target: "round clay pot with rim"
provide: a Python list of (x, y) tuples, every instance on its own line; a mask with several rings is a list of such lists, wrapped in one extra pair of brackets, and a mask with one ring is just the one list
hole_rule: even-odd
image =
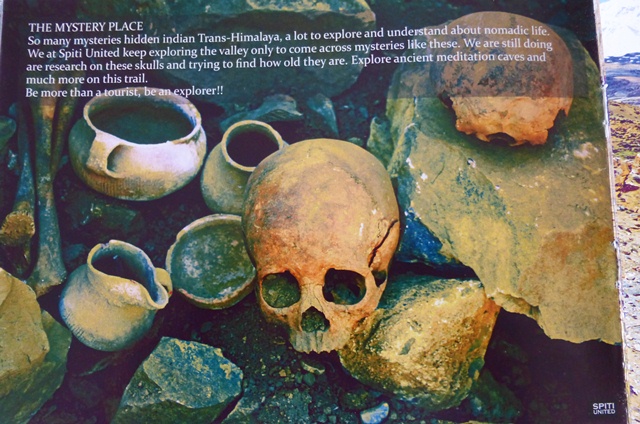
[(83, 182), (97, 191), (110, 196), (126, 200), (151, 200), (163, 197), (183, 187), (195, 177), (203, 164), (206, 153), (206, 136), (201, 124), (201, 116), (195, 106), (185, 98), (174, 94), (144, 94), (161, 90), (142, 87), (118, 89), (119, 93), (140, 95), (104, 96), (94, 97), (84, 106), (82, 118), (72, 128), (69, 138), (69, 155), (73, 169)]

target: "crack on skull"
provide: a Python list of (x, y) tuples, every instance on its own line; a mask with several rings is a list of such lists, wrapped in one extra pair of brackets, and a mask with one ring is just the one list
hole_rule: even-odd
[(393, 228), (399, 223), (399, 220), (393, 220), (387, 228), (386, 232), (379, 242), (372, 250), (369, 256), (369, 260), (368, 264), (369, 268), (373, 267), (379, 250), (384, 246), (389, 237), (391, 233)]

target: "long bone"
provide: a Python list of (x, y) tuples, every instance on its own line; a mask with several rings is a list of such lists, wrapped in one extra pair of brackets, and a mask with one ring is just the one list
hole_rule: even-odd
[[(62, 257), (60, 232), (53, 188), (53, 184), (61, 159), (64, 143), (68, 134), (77, 99), (73, 97), (64, 97), (59, 100), (55, 98), (41, 98), (30, 100), (35, 132), (35, 158), (38, 242), (36, 264), (26, 282), (35, 290), (37, 296), (47, 293), (52, 287), (63, 283), (67, 275)], [(67, 86), (67, 94), (74, 85)]]

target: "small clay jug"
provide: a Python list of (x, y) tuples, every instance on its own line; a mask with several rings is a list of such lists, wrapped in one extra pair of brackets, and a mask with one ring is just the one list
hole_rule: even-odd
[(156, 95), (160, 90), (141, 87), (119, 89), (118, 92), (129, 95), (108, 97), (104, 96), (93, 97), (83, 108), (83, 117), (71, 130), (69, 138), (69, 155), (72, 166), (79, 178), (90, 187), (104, 194), (126, 200), (153, 200), (169, 194), (181, 188), (195, 177), (203, 164), (206, 153), (206, 136), (201, 124), (201, 115), (194, 105), (185, 98), (174, 94)]
[(105, 351), (114, 351), (128, 348), (143, 337), (151, 327), (156, 312), (167, 305), (172, 289), (170, 275), (163, 269), (154, 267), (149, 257), (139, 248), (123, 241), (112, 240), (107, 243), (97, 245), (90, 251), (86, 263), (75, 270), (70, 276), (62, 293), (59, 305), (61, 316), (74, 335), (84, 344), (95, 349)]
[(236, 123), (227, 129), (220, 143), (213, 148), (206, 160), (201, 178), (201, 190), (206, 204), (213, 212), (238, 215), (242, 213), (242, 206), (246, 184), (249, 177), (255, 168), (264, 158), (281, 149), (286, 145), (279, 133), (266, 123), (254, 120), (245, 120)]

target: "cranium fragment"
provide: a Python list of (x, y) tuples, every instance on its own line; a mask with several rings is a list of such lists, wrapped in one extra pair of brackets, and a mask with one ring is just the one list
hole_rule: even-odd
[[(514, 146), (529, 142), (534, 145), (544, 144), (559, 112), (563, 111), (568, 114), (573, 98), (573, 70), (571, 54), (563, 40), (549, 27), (528, 17), (502, 12), (480, 12), (461, 17), (447, 25), (458, 47), (437, 51), (452, 60), (436, 62), (435, 83), (437, 94), (452, 107), (456, 115), (456, 129), (467, 134), (474, 134), (481, 140), (508, 139)], [(474, 42), (472, 47), (468, 45), (470, 40)]]
[(249, 253), (255, 263), (257, 272), (257, 295), (261, 309), (269, 320), (288, 326), (292, 346), (299, 351), (330, 351), (343, 347), (349, 339), (356, 324), (375, 310), (386, 285), (388, 269), (399, 239), (398, 206), (388, 174), (380, 162), (364, 149), (347, 142), (328, 139), (315, 139), (292, 144), (264, 159), (250, 177), (244, 205), (243, 225)]

